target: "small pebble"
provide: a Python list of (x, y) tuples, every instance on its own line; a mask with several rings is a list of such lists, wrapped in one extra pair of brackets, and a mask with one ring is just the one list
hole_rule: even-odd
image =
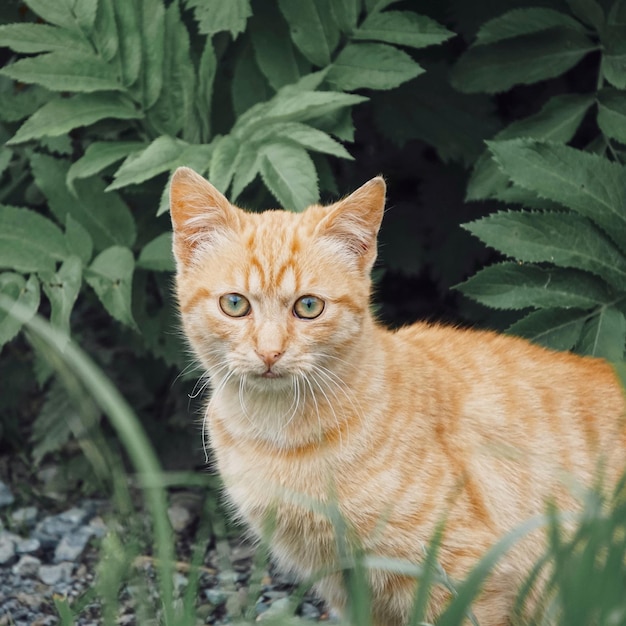
[(10, 489), (4, 482), (0, 481), (0, 507), (9, 506), (14, 503), (14, 497)]
[(13, 573), (25, 578), (35, 577), (37, 574), (41, 565), (41, 560), (30, 555), (23, 555), (17, 563), (12, 568)]
[(37, 507), (32, 506), (17, 509), (11, 513), (10, 517), (13, 524), (19, 527), (23, 526), (27, 528), (32, 528), (36, 521), (38, 514)]
[(73, 561), (77, 560), (84, 550), (87, 544), (93, 535), (92, 531), (89, 527), (85, 526), (79, 528), (73, 532), (69, 532), (62, 537), (55, 549), (54, 556), (54, 562), (57, 563), (64, 561)]
[(301, 617), (306, 620), (313, 621), (318, 621), (321, 615), (320, 610), (313, 604), (309, 602), (304, 602), (301, 607)]
[(291, 602), (289, 597), (283, 597), (285, 598), (280, 598), (271, 604), (267, 610), (259, 615), (259, 622), (267, 619), (272, 619), (278, 616), (283, 615), (291, 611)]
[(170, 506), (167, 511), (170, 522), (174, 531), (181, 534), (190, 524), (193, 520), (193, 516), (189, 510), (180, 504), (175, 504)]
[(67, 562), (54, 565), (43, 565), (39, 568), (38, 575), (40, 580), (45, 584), (51, 586), (57, 585), (58, 583), (65, 582), (70, 582), (73, 568), (73, 564)]
[(14, 558), (16, 553), (14, 540), (12, 538), (10, 533), (2, 532), (0, 535), (0, 565), (4, 565), (10, 562)]
[(218, 606), (226, 602), (227, 598), (227, 594), (222, 591), (218, 589), (208, 589), (204, 591), (205, 597), (210, 604), (214, 606)]
[(18, 554), (34, 554), (40, 551), (41, 547), (41, 544), (39, 540), (35, 538), (25, 538), (27, 539), (20, 538), (15, 544), (15, 549)]

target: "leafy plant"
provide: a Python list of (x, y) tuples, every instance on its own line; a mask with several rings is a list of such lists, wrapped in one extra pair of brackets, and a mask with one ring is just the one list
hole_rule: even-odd
[(568, 349), (617, 361), (623, 358), (626, 335), (626, 227), (626, 202), (624, 129), (626, 98), (624, 78), (616, 67), (620, 35), (626, 34), (625, 4), (617, 1), (605, 11), (596, 2), (569, 2), (571, 14), (544, 8), (514, 9), (482, 25), (471, 48), (460, 58), (452, 74), (453, 84), (465, 91), (499, 92), (521, 83), (531, 83), (560, 76), (591, 53), (595, 80), (593, 88), (584, 93), (552, 95), (538, 113), (514, 122), (497, 133), (475, 165), (467, 190), (468, 200), (492, 198), (510, 205), (522, 205), (526, 209), (501, 211), (465, 225), (468, 231), (513, 260), (487, 267), (459, 287), (463, 293), (491, 307), (523, 311), (535, 307), (512, 325), (509, 331), (557, 349)]

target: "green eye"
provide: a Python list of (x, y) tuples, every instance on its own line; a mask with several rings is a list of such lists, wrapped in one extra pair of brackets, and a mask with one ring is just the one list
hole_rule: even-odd
[(220, 297), (219, 302), (220, 307), (225, 314), (231, 317), (244, 317), (250, 312), (251, 308), (250, 302), (242, 295), (234, 293), (230, 293)]
[(294, 306), (294, 314), (301, 319), (312, 319), (318, 317), (324, 309), (324, 301), (312, 295), (306, 295), (297, 300)]

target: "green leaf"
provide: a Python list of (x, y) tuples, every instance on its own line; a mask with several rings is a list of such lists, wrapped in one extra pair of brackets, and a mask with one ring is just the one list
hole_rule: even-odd
[(114, 181), (107, 187), (107, 191), (121, 188), (132, 184), (138, 184), (155, 176), (176, 167), (187, 144), (180, 140), (164, 135), (156, 139), (147, 147), (143, 151), (134, 153), (128, 156), (114, 175)]
[(165, 11), (165, 24), (163, 70), (163, 84), (167, 87), (161, 90), (159, 98), (149, 112), (149, 119), (160, 133), (174, 136), (186, 128), (192, 116), (194, 106), (196, 73), (190, 57), (190, 41), (187, 29), (181, 18), (178, 2), (174, 2)]
[(601, 307), (599, 312), (586, 323), (577, 347), (579, 353), (603, 358), (614, 361), (623, 360), (626, 337), (626, 319), (622, 313), (613, 307)]
[(320, 117), (365, 101), (367, 98), (355, 95), (329, 91), (325, 92), (304, 90), (291, 92), (286, 88), (270, 101), (256, 106), (251, 109), (239, 118), (233, 130), (233, 134), (243, 141), (259, 128), (265, 127), (269, 122), (303, 122)]
[(199, 33), (210, 35), (224, 31), (229, 31), (234, 39), (246, 29), (247, 19), (253, 14), (250, 5), (250, 0), (229, 0), (225, 2), (221, 0), (186, 0), (187, 8), (194, 8), (194, 16), (198, 24)]
[(136, 3), (125, 0), (111, 0), (118, 34), (118, 59), (121, 70), (123, 84), (128, 86), (133, 84), (138, 78), (140, 73), (142, 57), (142, 47), (141, 34)]
[(105, 62), (113, 62), (119, 50), (119, 40), (114, 8), (112, 0), (100, 1), (96, 15), (95, 26), (91, 37), (98, 54)]
[(584, 323), (590, 316), (589, 312), (575, 309), (554, 309), (550, 308), (532, 312), (512, 325), (507, 332), (524, 338), (549, 348), (557, 350), (570, 350), (579, 340)]
[(252, 135), (250, 141), (261, 145), (268, 140), (277, 139), (286, 139), (294, 142), (309, 150), (333, 155), (341, 158), (352, 159), (352, 157), (346, 149), (338, 142), (325, 132), (301, 123), (291, 122), (274, 124)]
[(87, 265), (92, 258), (93, 250), (93, 241), (88, 231), (68, 213), (66, 217), (65, 236), (67, 247), (70, 254), (77, 256), (81, 261), (83, 265)]
[(604, 89), (598, 93), (598, 112), (597, 121), (600, 128), (605, 135), (626, 144), (626, 93), (613, 89)]
[(544, 308), (589, 308), (610, 302), (612, 297), (606, 288), (594, 277), (584, 272), (571, 269), (552, 268), (546, 269), (535, 266), (512, 263), (502, 263), (487, 267), (457, 287), (465, 295), (492, 308), (517, 310), (529, 307)]
[(262, 157), (256, 144), (244, 143), (239, 150), (234, 165), (234, 172), (232, 192), (232, 197), (235, 201), (242, 192), (254, 179), (260, 171)]
[(7, 311), (0, 309), (0, 348), (17, 335), (23, 324), (35, 315), (39, 306), (40, 298), (40, 290), (37, 278), (33, 274), (27, 281), (20, 275), (8, 272), (0, 274), (0, 295), (13, 301), (20, 307), (21, 318), (16, 317), (11, 314), (12, 308)]
[(164, 84), (164, 75), (163, 66), (165, 50), (164, 40), (165, 36), (165, 10), (163, 2), (159, 0), (136, 0), (134, 3), (138, 9), (141, 40), (141, 57), (140, 74), (137, 86), (144, 109), (146, 110), (153, 106), (159, 98)]
[(0, 205), (0, 268), (8, 268), (21, 272), (53, 271), (58, 261), (65, 259), (68, 255), (68, 250), (62, 232), (53, 222), (29, 209)]
[(65, 98), (59, 98), (47, 103), (30, 117), (24, 123), (17, 132), (6, 144), (13, 145), (22, 142), (47, 136), (51, 137), (63, 135), (76, 128), (89, 125), (106, 118), (123, 119), (138, 119), (142, 117), (142, 113), (128, 100), (116, 92), (101, 92), (96, 94), (80, 94)]
[(575, 268), (589, 271), (605, 279), (618, 289), (626, 291), (626, 259), (608, 237), (589, 220), (576, 214), (557, 212), (502, 211), (464, 225), (464, 228), (479, 238), (486, 244), (518, 260), (526, 262), (549, 262), (561, 267)]
[(78, 27), (75, 16), (72, 10), (74, 2), (66, 0), (57, 0), (54, 2), (49, 2), (49, 0), (25, 0), (25, 2), (32, 11), (38, 15), (44, 20), (58, 26), (77, 31)]
[(603, 77), (616, 87), (620, 89), (626, 89), (626, 19), (623, 14), (623, 2), (613, 2), (608, 14), (606, 22), (601, 32), (601, 39), (603, 47), (603, 51), (601, 69)]
[(331, 4), (331, 11), (334, 19), (342, 32), (349, 34), (353, 32), (356, 27), (361, 7), (361, 0), (334, 0)]
[(22, 120), (31, 115), (44, 104), (49, 101), (60, 96), (38, 86), (27, 86), (18, 90), (14, 88), (14, 82), (7, 78), (0, 76), (0, 120), (8, 122), (14, 122)]
[(277, 91), (285, 85), (292, 84), (300, 78), (300, 74), (293, 47), (289, 35), (289, 29), (285, 21), (273, 3), (260, 3), (250, 22), (249, 30), (256, 61), (259, 68), (273, 89)]
[(603, 30), (605, 22), (604, 12), (601, 6), (594, 0), (566, 0), (572, 14), (582, 21), (591, 25), (599, 34)]
[(261, 150), (261, 175), (266, 186), (280, 203), (283, 208), (300, 211), (317, 202), (319, 198), (316, 170), (310, 157), (304, 149), (294, 144), (283, 142), (277, 142), (264, 146)]
[(574, 94), (566, 94), (551, 97), (538, 113), (514, 122), (499, 132), (493, 139), (510, 139), (524, 137), (565, 143), (570, 141), (574, 136), (588, 110), (594, 102), (593, 96)]
[(71, 256), (64, 262), (56, 273), (49, 275), (42, 275), (42, 287), (51, 304), (51, 321), (52, 325), (68, 334), (70, 333), (70, 316), (82, 284), (82, 260), (76, 256)]
[(328, 37), (327, 24), (329, 18), (315, 0), (299, 0), (296, 4), (291, 0), (278, 0), (278, 5), (289, 25), (292, 40), (301, 53), (315, 66), (324, 67), (330, 64), (332, 54), (337, 43)]
[(583, 33), (586, 31), (583, 25), (571, 16), (549, 8), (533, 8), (514, 9), (485, 23), (477, 33), (475, 45), (482, 45), (494, 43), (502, 40), (507, 39), (560, 27), (574, 30)]
[(29, 84), (36, 83), (54, 91), (83, 92), (90, 92), (106, 90), (117, 90), (122, 89), (113, 67), (98, 56), (75, 50), (65, 50), (47, 53), (36, 56), (21, 59), (16, 62), (1, 69), (0, 73), (15, 80)]
[(352, 37), (357, 40), (372, 40), (417, 48), (421, 48), (441, 43), (454, 36), (454, 34), (431, 18), (409, 11), (389, 11), (381, 13), (369, 14)]
[(33, 154), (30, 160), (35, 182), (46, 198), (50, 209), (61, 223), (65, 223), (68, 213), (89, 232), (97, 251), (113, 245), (131, 246), (135, 239), (136, 227), (132, 214), (121, 198), (116, 193), (105, 193), (105, 183), (98, 177), (75, 181), (76, 196), (72, 194), (66, 185), (66, 181), (69, 165), (67, 161), (40, 154)]
[(394, 47), (384, 44), (365, 43), (361, 44), (350, 44), (343, 49), (331, 67), (327, 77), (328, 82), (337, 89), (349, 91), (364, 88), (385, 90), (393, 88), (421, 74), (424, 70), (406, 53)]
[(207, 143), (211, 137), (211, 121), (213, 94), (213, 87), (217, 69), (217, 61), (211, 40), (208, 37), (201, 57), (198, 69), (196, 98), (195, 101), (196, 112), (201, 129), (200, 134), (200, 143)]
[(90, 144), (87, 148), (84, 155), (70, 166), (67, 175), (67, 185), (73, 190), (73, 182), (77, 179), (88, 178), (99, 173), (110, 165), (126, 157), (131, 153), (138, 152), (146, 148), (147, 144), (142, 142), (104, 141), (98, 141)]
[(570, 29), (552, 29), (487, 44), (472, 47), (459, 58), (451, 73), (451, 80), (454, 87), (460, 91), (471, 93), (479, 92), (494, 93), (505, 91), (518, 84), (530, 84), (560, 75), (574, 66), (588, 53), (596, 49), (596, 45), (583, 34)]
[(139, 256), (137, 263), (137, 267), (149, 270), (170, 272), (175, 271), (175, 264), (172, 249), (172, 232), (166, 232), (158, 236), (144, 246)]
[(70, 49), (83, 51), (90, 53), (92, 49), (88, 42), (80, 32), (43, 24), (36, 24), (24, 23), (22, 24), (7, 24), (0, 26), (0, 47), (5, 46), (19, 53), (35, 53)]
[(132, 291), (132, 282), (135, 263), (132, 252), (127, 248), (119, 246), (113, 246), (100, 253), (85, 271), (85, 278), (87, 282), (94, 290), (105, 308), (113, 318), (136, 330), (136, 325), (133, 318), (131, 301)]
[(597, 155), (583, 152), (570, 147), (553, 143), (518, 139), (506, 141), (495, 141), (488, 144), (501, 168), (515, 184), (532, 191), (542, 197), (559, 203), (589, 218), (606, 231), (622, 249), (626, 249), (626, 198), (625, 171), (623, 167)]
[(218, 139), (212, 155), (209, 172), (209, 177), (213, 185), (224, 194), (230, 185), (235, 169), (235, 161), (240, 145), (238, 141), (231, 135), (227, 135)]
[(257, 105), (266, 101), (271, 95), (271, 89), (267, 80), (258, 65), (252, 46), (248, 44), (243, 47), (236, 59), (231, 84), (231, 88), (233, 108), (237, 117), (243, 117), (243, 114)]

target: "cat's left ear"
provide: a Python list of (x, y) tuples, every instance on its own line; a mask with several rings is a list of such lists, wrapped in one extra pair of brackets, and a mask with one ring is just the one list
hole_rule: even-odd
[(178, 263), (184, 265), (189, 263), (194, 252), (198, 246), (208, 244), (236, 229), (238, 225), (238, 209), (232, 206), (222, 193), (201, 176), (188, 167), (179, 167), (175, 172), (170, 183), (170, 208), (174, 237), (174, 254)]
[(321, 221), (316, 230), (318, 235), (330, 238), (340, 246), (351, 259), (356, 260), (359, 267), (368, 272), (373, 265), (377, 255), (376, 240), (383, 216), (385, 203), (386, 186), (383, 178), (379, 176), (372, 179), (342, 200), (329, 207), (329, 214)]

